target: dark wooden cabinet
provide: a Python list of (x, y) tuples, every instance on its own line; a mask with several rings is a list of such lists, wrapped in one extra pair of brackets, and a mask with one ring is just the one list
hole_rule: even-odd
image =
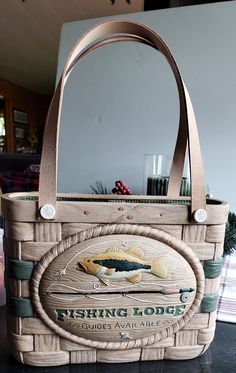
[(45, 119), (50, 102), (51, 96), (40, 95), (36, 93), (29, 91), (24, 88), (4, 79), (0, 78), (0, 153), (9, 153), (7, 154), (20, 153), (33, 154), (41, 152), (42, 140)]

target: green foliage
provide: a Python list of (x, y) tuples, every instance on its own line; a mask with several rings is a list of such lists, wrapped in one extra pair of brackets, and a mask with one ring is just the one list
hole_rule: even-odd
[(97, 182), (93, 185), (90, 185), (91, 190), (92, 188), (93, 193), (98, 194), (108, 194), (108, 191), (106, 186), (103, 186), (102, 182), (100, 181), (95, 181)]
[(228, 221), (226, 225), (225, 239), (224, 242), (224, 256), (232, 254), (236, 248), (236, 214), (230, 212), (228, 216)]

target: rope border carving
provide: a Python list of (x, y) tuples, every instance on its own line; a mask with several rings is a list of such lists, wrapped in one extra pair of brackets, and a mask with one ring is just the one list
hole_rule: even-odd
[[(57, 244), (44, 255), (38, 263), (33, 273), (31, 280), (31, 296), (33, 305), (36, 312), (43, 322), (57, 334), (72, 341), (92, 348), (107, 349), (129, 349), (138, 348), (150, 345), (170, 336), (175, 333), (190, 321), (199, 308), (203, 296), (205, 280), (203, 268), (198, 258), (188, 246), (184, 242), (161, 230), (140, 225), (122, 224), (106, 224), (90, 228), (68, 237)], [(44, 272), (50, 263), (59, 255), (72, 246), (95, 237), (104, 236), (115, 234), (128, 234), (147, 237), (160, 241), (172, 248), (185, 258), (191, 267), (196, 277), (197, 287), (195, 297), (192, 304), (183, 317), (167, 328), (157, 332), (153, 335), (139, 339), (119, 342), (104, 342), (86, 339), (73, 334), (63, 329), (58, 325), (52, 321), (44, 310), (40, 299), (39, 290), (40, 282)]]

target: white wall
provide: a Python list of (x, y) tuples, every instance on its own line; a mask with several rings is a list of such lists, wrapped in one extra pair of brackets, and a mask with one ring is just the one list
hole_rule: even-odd
[[(63, 109), (59, 164), (59, 191), (78, 192), (90, 192), (90, 185), (100, 180), (111, 189), (116, 179), (124, 179), (136, 193), (142, 192), (143, 172), (143, 159), (145, 153), (172, 153), (178, 125), (178, 100), (175, 82), (169, 67), (162, 56), (150, 48), (132, 43), (117, 44), (98, 50), (83, 61), (73, 74), (67, 85)], [(127, 17), (144, 23), (158, 31), (170, 47), (176, 59), (190, 93), (195, 110), (200, 135), (205, 168), (206, 180), (214, 197), (231, 202), (231, 210), (236, 210), (235, 186), (236, 182), (236, 7), (236, 0), (228, 2), (178, 8), (132, 14)], [(63, 24), (61, 35), (57, 78), (61, 73), (63, 64), (71, 48), (77, 39), (87, 30), (103, 19), (93, 19)]]

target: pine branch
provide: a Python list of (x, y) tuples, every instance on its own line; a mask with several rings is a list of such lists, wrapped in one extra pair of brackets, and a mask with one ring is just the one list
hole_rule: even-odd
[(226, 227), (224, 245), (224, 256), (232, 254), (236, 249), (236, 214), (230, 212), (228, 216), (228, 222), (226, 223)]
[(95, 181), (97, 182), (93, 185), (90, 185), (91, 190), (92, 188), (93, 193), (98, 194), (108, 194), (108, 192), (107, 187), (103, 186), (103, 185), (101, 181)]

